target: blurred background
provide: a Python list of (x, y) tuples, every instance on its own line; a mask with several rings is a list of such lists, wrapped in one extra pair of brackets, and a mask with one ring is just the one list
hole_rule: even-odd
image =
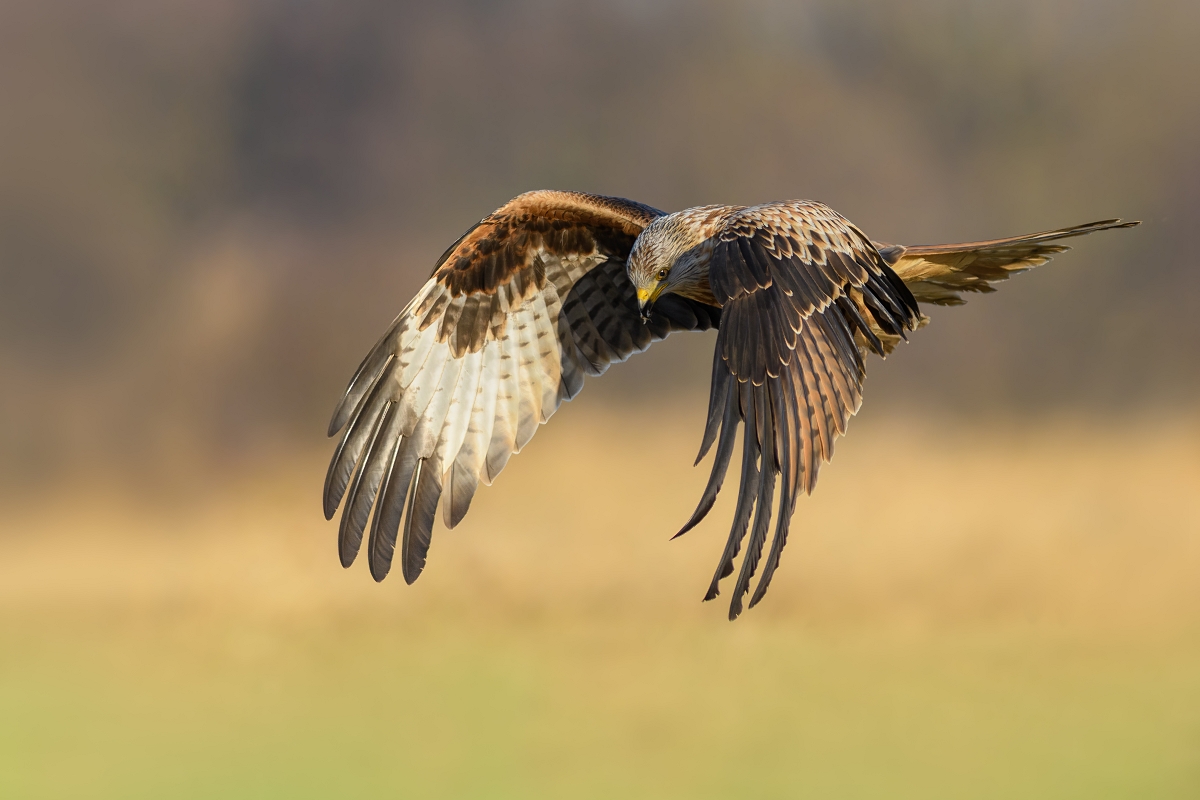
[[(15, 797), (305, 796), (520, 797), (1197, 797), (1200, 784), (1200, 280), (1193, 238), (1200, 224), (1200, 5), (1182, 0), (916, 0), (497, 2), (2, 0), (0, 21), (0, 795)], [(801, 502), (785, 562), (765, 603), (733, 625), (701, 597), (725, 536), (729, 497), (694, 534), (667, 545), (707, 477), (689, 466), (702, 428), (713, 336), (677, 336), (611, 371), (558, 414), (453, 533), (436, 532), (428, 570), (413, 588), (337, 566), (334, 526), (319, 514), (328, 415), (361, 357), (463, 229), (516, 194), (541, 187), (626, 196), (665, 209), (807, 197), (828, 202), (882, 242), (929, 243), (1012, 235), (1115, 216), (1145, 220), (1140, 228), (1076, 240), (1074, 251), (959, 308), (932, 311), (932, 323), (885, 362), (871, 362), (866, 403), (812, 499)]]

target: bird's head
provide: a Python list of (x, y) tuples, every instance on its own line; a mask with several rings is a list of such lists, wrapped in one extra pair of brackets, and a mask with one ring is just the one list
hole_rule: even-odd
[(712, 242), (686, 211), (657, 218), (647, 226), (635, 241), (627, 263), (627, 274), (635, 289), (643, 323), (650, 321), (654, 305), (663, 294), (673, 293), (705, 302), (713, 302), (708, 284), (708, 268), (712, 250)]

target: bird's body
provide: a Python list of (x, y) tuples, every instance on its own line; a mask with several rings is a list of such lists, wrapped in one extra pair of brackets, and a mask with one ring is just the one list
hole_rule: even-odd
[(1138, 224), (1111, 220), (1016, 238), (955, 245), (905, 247), (874, 242), (838, 213), (818, 202), (793, 201), (749, 207), (708, 206), (667, 214), (631, 201), (572, 192), (538, 191), (519, 196), (471, 228), (439, 260), (432, 275), (363, 362), (334, 414), (329, 434), (346, 428), (328, 471), (323, 502), (329, 519), (345, 496), (338, 548), (345, 567), (355, 559), (369, 520), (368, 560), (375, 579), (386, 577), (399, 542), (404, 579), (414, 581), (424, 565), (439, 500), (449, 528), (461, 521), (480, 480), (488, 485), (558, 407), (581, 390), (584, 376), (598, 374), (674, 331), (718, 329), (708, 416), (699, 457), (716, 445), (712, 475), (686, 531), (702, 519), (714, 503), (742, 429), (740, 483), (732, 530), (706, 598), (714, 598), (748, 534), (746, 551), (733, 594), (729, 617), (737, 617), (764, 550), (773, 518), (775, 530), (751, 606), (761, 599), (776, 569), (798, 495), (812, 491), (819, 467), (861, 403), (866, 353), (886, 354), (908, 333), (926, 322), (918, 304), (959, 304), (963, 292), (993, 291), (992, 284), (1068, 248), (1055, 242), (1099, 230)]

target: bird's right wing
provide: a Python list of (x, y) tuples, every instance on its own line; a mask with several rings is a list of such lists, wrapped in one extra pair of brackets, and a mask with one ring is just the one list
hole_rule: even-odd
[(1091, 223), (1021, 236), (978, 242), (931, 245), (898, 245), (876, 244), (881, 254), (919, 302), (937, 305), (960, 305), (965, 303), (962, 292), (995, 292), (993, 284), (1047, 262), (1054, 255), (1068, 250), (1069, 246), (1056, 243), (1062, 240), (1109, 229), (1135, 227), (1140, 221), (1124, 222), (1119, 219), (1109, 219)]
[(575, 193), (541, 191), (520, 195), (473, 227), (443, 255), (430, 278), (364, 360), (333, 415), (328, 435), (345, 429), (328, 469), (323, 498), (326, 517), (330, 519), (345, 496), (338, 549), (344, 566), (353, 563), (373, 508), (367, 559), (374, 578), (381, 581), (389, 571), (403, 519), (402, 568), (410, 584), (423, 569), (439, 499), (447, 527), (452, 527), (464, 516), (479, 482), (490, 483), (563, 401), (579, 393), (586, 375), (597, 375), (673, 331), (717, 328), (721, 310), (678, 297), (663, 298), (651, 323), (643, 325), (625, 263), (637, 235), (661, 212), (626, 200)]

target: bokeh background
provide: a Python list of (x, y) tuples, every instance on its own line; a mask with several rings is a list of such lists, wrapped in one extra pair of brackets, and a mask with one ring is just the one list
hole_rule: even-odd
[[(1186, 0), (914, 0), (519, 2), (2, 0), (0, 27), (0, 791), (4, 797), (787, 797), (1197, 797), (1200, 785), (1200, 275), (1194, 236), (1200, 225), (1200, 5)], [(785, 563), (765, 603), (730, 626), (721, 605), (699, 603), (725, 534), (729, 497), (695, 533), (667, 544), (706, 479), (691, 463), (702, 425), (712, 336), (678, 336), (612, 370), (557, 415), (454, 532), (436, 531), (427, 573), (412, 587), (337, 566), (334, 525), (319, 514), (327, 417), (359, 359), (424, 278), (448, 242), (510, 196), (539, 187), (623, 195), (666, 209), (804, 197), (827, 201), (881, 241), (916, 243), (991, 238), (1115, 216), (1145, 220), (1141, 228), (1080, 239), (1072, 252), (962, 308), (943, 310), (889, 360), (871, 363), (866, 404), (813, 497), (801, 503)]]

